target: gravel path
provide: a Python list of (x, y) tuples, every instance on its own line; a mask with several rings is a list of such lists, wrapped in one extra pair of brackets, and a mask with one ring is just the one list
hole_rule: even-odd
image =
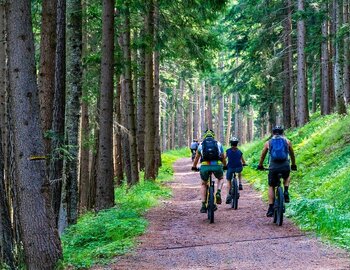
[[(244, 183), (237, 211), (223, 203), (215, 213), (215, 223), (210, 225), (206, 214), (199, 213), (200, 203), (200, 196), (199, 192), (200, 180), (199, 174), (190, 171), (191, 165), (190, 159), (181, 159), (174, 164), (175, 178), (173, 182), (169, 183), (173, 190), (173, 196), (171, 200), (164, 201), (160, 206), (150, 211), (147, 216), (150, 222), (150, 226), (146, 234), (139, 238), (140, 243), (134, 252), (121, 257), (117, 257), (112, 265), (97, 267), (93, 269), (150, 269), (155, 270), (168, 269), (174, 270), (191, 269), (195, 270), (204, 269), (332, 269), (350, 269), (350, 253), (327, 245), (301, 231), (289, 220), (285, 220), (281, 228), (272, 223), (272, 219), (265, 216), (267, 205), (261, 200), (261, 196), (248, 185)], [(227, 196), (225, 191), (223, 195), (223, 199)]]

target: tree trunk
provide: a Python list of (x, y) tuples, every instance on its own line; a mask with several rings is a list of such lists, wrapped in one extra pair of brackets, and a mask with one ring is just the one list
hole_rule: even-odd
[(34, 41), (31, 25), (31, 1), (12, 1), (8, 3), (8, 14), (9, 70), (11, 115), (13, 116), (14, 136), (15, 155), (17, 176), (15, 188), (18, 195), (18, 210), (26, 265), (29, 270), (53, 269), (62, 254), (60, 242), (57, 232), (53, 213), (50, 202), (49, 189), (49, 182), (46, 176), (46, 163), (44, 153), (44, 144), (40, 122), (40, 112), (37, 87), (35, 74)]
[(115, 132), (114, 141), (115, 139), (114, 166), (114, 175), (116, 179), (116, 183), (119, 187), (122, 183), (123, 177), (123, 173), (122, 152), (122, 133), (120, 125), (121, 123), (121, 111), (120, 107), (121, 101), (121, 86), (120, 81), (117, 85), (116, 95), (115, 100), (115, 119), (117, 124), (114, 128)]
[[(83, 85), (83, 95), (81, 109), (81, 116), (80, 139), (80, 156), (79, 160), (80, 165), (79, 182), (79, 212), (83, 213), (89, 210), (88, 203), (90, 191), (89, 180), (89, 159), (90, 155), (89, 150), (89, 140), (90, 136), (89, 117), (89, 111), (87, 99), (88, 99), (88, 92), (87, 85), (85, 82)], [(84, 23), (84, 29), (82, 33), (82, 38), (83, 42), (82, 53), (83, 58), (88, 55), (87, 47), (88, 43), (88, 34), (86, 25), (87, 9), (87, 0), (83, 0), (82, 3)], [(84, 67), (83, 72), (83, 78), (85, 78), (86, 70)]]
[(100, 135), (99, 133), (98, 163), (98, 167), (96, 183), (96, 196), (95, 209), (100, 210), (109, 208), (114, 205), (113, 160), (113, 142), (112, 138), (113, 130), (113, 89), (114, 59), (113, 55), (114, 51), (114, 0), (103, 0), (103, 7), (102, 44), (101, 69), (100, 103), (99, 118)]
[(67, 2), (67, 69), (70, 71), (67, 75), (66, 113), (65, 118), (66, 119), (65, 126), (65, 144), (69, 146), (69, 157), (65, 157), (63, 167), (63, 179), (62, 194), (58, 227), (61, 234), (68, 224), (72, 224), (76, 223), (78, 214), (78, 202), (79, 198), (78, 193), (78, 150), (79, 144), (78, 140), (79, 136), (80, 112), (80, 102), (82, 91), (81, 82), (82, 84), (82, 65), (81, 61), (82, 51), (82, 11), (81, 0), (71, 0)]
[(201, 85), (200, 96), (200, 120), (201, 124), (200, 137), (203, 137), (203, 133), (206, 129), (207, 128), (206, 121), (206, 106), (205, 99), (206, 95), (205, 86), (205, 81), (202, 81)]
[(206, 108), (207, 109), (206, 114), (206, 128), (211, 129), (213, 129), (213, 124), (212, 103), (212, 88), (210, 84), (208, 84), (207, 87), (208, 92), (207, 93), (207, 101), (208, 101), (206, 105), (207, 105)]
[(193, 90), (194, 94), (193, 95), (193, 104), (194, 108), (193, 119), (193, 138), (195, 139), (199, 139), (199, 132), (200, 116), (198, 95), (198, 91), (197, 84), (195, 84), (195, 86)]
[(293, 84), (290, 81), (293, 75), (292, 56), (292, 48), (289, 47), (292, 46), (291, 36), (292, 34), (292, 21), (291, 14), (292, 16), (291, 5), (291, 0), (285, 0), (286, 12), (286, 19), (284, 25), (284, 38), (285, 54), (283, 59), (284, 67), (283, 73), (284, 73), (283, 101), (282, 108), (283, 114), (283, 118), (284, 128), (288, 128), (292, 126), (291, 114), (291, 97), (292, 97), (291, 93), (293, 88)]
[(128, 2), (125, 3), (124, 18), (124, 26), (122, 47), (123, 51), (124, 65), (124, 84), (126, 107), (126, 126), (128, 130), (129, 134), (129, 148), (131, 167), (131, 179), (128, 179), (128, 184), (132, 185), (136, 184), (139, 180), (137, 151), (136, 136), (135, 109), (134, 100), (134, 93), (132, 85), (131, 55), (130, 38), (130, 15), (129, 6)]
[(239, 116), (240, 112), (239, 107), (239, 93), (236, 92), (234, 95), (235, 95), (235, 104), (234, 121), (234, 136), (240, 139), (239, 124), (240, 119)]
[(219, 107), (218, 118), (219, 130), (219, 134), (220, 134), (218, 138), (221, 143), (224, 143), (225, 138), (224, 133), (224, 96), (219, 87), (218, 86), (218, 91)]
[(8, 265), (10, 269), (14, 269), (13, 244), (12, 229), (11, 225), (9, 201), (9, 194), (7, 189), (6, 189), (4, 176), (6, 176), (4, 165), (4, 161), (8, 158), (5, 154), (7, 145), (6, 141), (7, 139), (7, 132), (5, 132), (6, 126), (5, 124), (6, 120), (6, 107), (7, 77), (6, 33), (6, 13), (4, 4), (0, 4), (0, 100), (0, 164), (0, 194), (2, 194), (0, 197), (0, 263), (4, 263)]
[(228, 99), (227, 108), (228, 106), (227, 117), (227, 126), (226, 133), (225, 144), (228, 145), (229, 145), (229, 141), (231, 136), (232, 120), (232, 109), (233, 95), (234, 94), (230, 93)]
[(154, 101), (155, 111), (154, 115), (155, 127), (155, 167), (156, 173), (158, 176), (158, 170), (161, 165), (161, 158), (160, 135), (160, 80), (160, 66), (159, 33), (159, 0), (155, 0), (154, 3), (155, 8), (154, 9), (154, 42), (155, 46), (154, 57)]
[(336, 109), (339, 114), (346, 114), (346, 109), (344, 99), (344, 89), (342, 83), (341, 65), (340, 38), (338, 38), (341, 22), (342, 15), (340, 13), (340, 5), (338, 0), (333, 0), (333, 4), (335, 19), (334, 17), (335, 29), (335, 44), (334, 48), (335, 52), (334, 71), (334, 83), (336, 103)]
[[(306, 80), (306, 73), (305, 48), (305, 38), (306, 32), (305, 27), (305, 23), (304, 19), (299, 19), (297, 23), (297, 48), (298, 60), (297, 65), (298, 73), (297, 71), (298, 91), (298, 96), (297, 109), (298, 107), (297, 124), (298, 126), (302, 126), (306, 124), (309, 120), (308, 102), (308, 98)], [(298, 12), (305, 12), (304, 5), (304, 0), (298, 0)]]
[(146, 48), (145, 57), (145, 173), (144, 177), (147, 179), (153, 180), (156, 178), (155, 157), (155, 128), (154, 121), (155, 117), (154, 98), (154, 76), (153, 69), (154, 67), (153, 62), (154, 40), (153, 42), (154, 34), (154, 0), (147, 0), (146, 3), (145, 26), (145, 32), (149, 39), (148, 47)]
[(329, 52), (328, 48), (329, 40), (328, 42), (329, 37), (328, 32), (328, 21), (329, 20), (325, 19), (322, 24), (322, 35), (321, 56), (321, 71), (322, 77), (321, 98), (321, 114), (323, 115), (327, 115), (331, 113), (330, 102), (330, 97), (329, 93), (330, 89), (329, 74)]
[[(139, 85), (137, 103), (137, 141), (139, 164), (140, 170), (144, 170), (145, 166), (144, 155), (145, 157), (144, 141), (145, 143), (145, 45), (143, 44), (139, 51), (139, 67), (140, 71), (139, 80)], [(144, 39), (144, 33), (142, 29), (140, 36)]]
[[(344, 36), (343, 45), (344, 43), (343, 56), (343, 81), (344, 89), (345, 101), (348, 106), (350, 102), (350, 35), (348, 32), (348, 34)], [(349, 0), (343, 0), (343, 24), (345, 25), (349, 23)]]
[[(41, 120), (44, 135), (51, 129), (53, 116), (52, 114), (53, 108), (53, 101), (55, 89), (55, 65), (51, 64), (55, 62), (56, 40), (57, 0), (42, 0), (42, 12), (41, 33), (40, 56), (40, 66), (38, 76), (38, 82), (40, 106)], [(45, 153), (50, 155), (50, 139), (46, 136), (44, 137), (45, 149)]]
[(316, 98), (316, 76), (317, 78), (316, 73), (316, 66), (314, 63), (312, 66), (312, 76), (311, 80), (312, 88), (312, 113), (315, 113), (316, 111), (317, 106), (316, 101), (317, 103)]
[(57, 5), (57, 32), (56, 36), (57, 38), (55, 62), (55, 82), (53, 108), (52, 126), (51, 128), (54, 135), (51, 140), (52, 155), (50, 161), (49, 178), (51, 182), (51, 199), (52, 205), (56, 219), (56, 223), (58, 222), (61, 199), (62, 181), (63, 159), (63, 152), (60, 150), (63, 146), (64, 141), (65, 115), (65, 105), (66, 83), (66, 45), (65, 41), (66, 33), (66, 0), (58, 0)]
[(177, 130), (178, 140), (177, 147), (181, 147), (180, 148), (185, 146), (184, 137), (184, 103), (183, 105), (184, 99), (184, 90), (185, 92), (184, 86), (184, 82), (183, 78), (180, 78), (179, 85), (179, 91), (177, 107), (177, 112), (178, 110), (177, 117), (177, 122), (176, 120), (177, 126)]

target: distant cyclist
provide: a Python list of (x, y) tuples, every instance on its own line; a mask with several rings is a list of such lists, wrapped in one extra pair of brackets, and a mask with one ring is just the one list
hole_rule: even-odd
[(214, 176), (218, 179), (217, 183), (216, 200), (217, 204), (221, 204), (221, 191), (223, 184), (223, 165), (226, 166), (226, 161), (224, 157), (224, 153), (222, 144), (215, 140), (215, 133), (210, 129), (205, 131), (202, 143), (199, 146), (193, 163), (192, 170), (197, 170), (197, 165), (199, 161), (201, 162), (200, 175), (202, 180), (201, 189), (201, 193), (202, 205), (200, 211), (202, 213), (207, 213), (206, 202), (207, 183), (209, 179), (209, 173), (213, 172)]
[[(278, 178), (278, 174), (281, 174), (284, 182), (284, 198), (286, 203), (289, 203), (290, 199), (288, 190), (290, 182), (290, 170), (298, 170), (295, 161), (295, 157), (291, 142), (284, 136), (284, 129), (280, 126), (275, 126), (272, 131), (273, 135), (271, 139), (265, 143), (264, 147), (262, 151), (261, 156), (258, 167), (259, 170), (263, 170), (263, 163), (266, 156), (269, 151), (269, 171), (268, 180), (269, 188), (268, 192), (269, 202), (269, 207), (267, 212), (267, 216), (269, 217), (273, 216), (274, 187), (277, 185)], [(291, 160), (291, 166), (289, 165)], [(290, 160), (288, 158), (290, 155)]]
[(196, 152), (198, 148), (199, 144), (197, 139), (193, 139), (193, 140), (190, 146), (191, 154), (192, 163), (194, 160), (194, 158), (196, 154)]
[(243, 157), (243, 154), (238, 148), (239, 139), (235, 137), (231, 137), (230, 142), (231, 148), (227, 149), (226, 152), (226, 156), (228, 160), (227, 165), (227, 171), (226, 175), (227, 183), (227, 193), (226, 204), (230, 204), (232, 200), (232, 198), (230, 194), (231, 186), (231, 180), (233, 176), (233, 172), (238, 174), (239, 186), (239, 190), (243, 190), (242, 183), (242, 175), (241, 173), (243, 169), (243, 166), (247, 164), (246, 163)]

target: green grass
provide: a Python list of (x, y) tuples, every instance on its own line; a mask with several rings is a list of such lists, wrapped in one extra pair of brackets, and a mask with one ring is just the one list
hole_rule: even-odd
[(94, 213), (90, 212), (80, 217), (76, 225), (72, 225), (67, 229), (62, 237), (62, 242), (64, 254), (64, 265), (72, 267), (75, 269), (85, 269), (97, 263), (106, 263), (110, 262), (112, 258), (118, 255), (124, 254), (132, 249), (136, 243), (136, 237), (144, 233), (147, 227), (148, 223), (143, 217), (144, 213), (149, 209), (157, 204), (160, 198), (166, 198), (171, 196), (171, 190), (163, 185), (162, 182), (171, 180), (173, 176), (172, 164), (179, 158), (188, 155), (188, 150), (184, 149), (174, 151), (170, 151), (162, 154), (162, 166), (156, 181), (142, 181), (137, 185), (129, 189), (125, 186), (120, 187), (115, 189), (116, 206), (110, 209)]
[[(302, 229), (314, 231), (324, 239), (332, 242), (342, 247), (350, 249), (350, 155), (350, 116), (331, 115), (324, 117), (315, 114), (310, 123), (301, 128), (288, 131), (285, 135), (292, 141), (296, 156), (298, 171), (292, 173), (290, 192), (292, 200), (287, 209), (287, 213)], [(258, 163), (262, 148), (266, 139), (246, 145), (242, 149), (247, 162), (253, 166), (244, 170), (244, 177), (263, 193), (265, 199), (267, 196), (267, 173), (255, 171), (255, 167)]]

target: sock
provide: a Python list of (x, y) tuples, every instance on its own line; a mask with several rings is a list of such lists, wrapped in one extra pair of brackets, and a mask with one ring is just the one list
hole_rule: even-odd
[(284, 186), (284, 191), (287, 192), (288, 192), (288, 188), (290, 188), (288, 186)]

